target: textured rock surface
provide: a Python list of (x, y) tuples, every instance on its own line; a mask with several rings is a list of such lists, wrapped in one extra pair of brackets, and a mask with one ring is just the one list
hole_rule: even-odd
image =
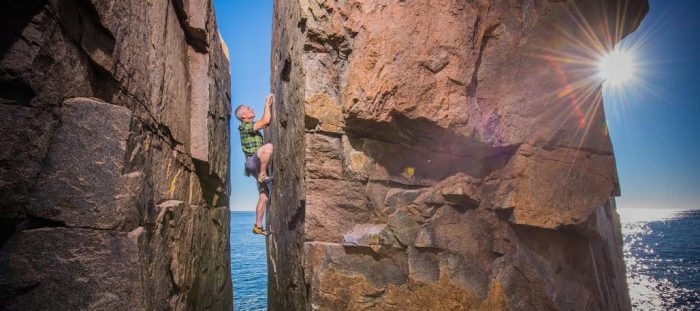
[(212, 1), (157, 0), (153, 1), (32, 0), (3, 3), (0, 12), (0, 133), (0, 305), (6, 310), (227, 310), (232, 308), (229, 251), (228, 179), (230, 96), (228, 53), (217, 30)]
[(268, 220), (274, 233), (268, 240), (269, 270), (269, 305), (272, 310), (462, 310), (467, 309), (566, 310), (630, 309), (622, 257), (620, 227), (612, 198), (620, 194), (614, 158), (605, 123), (600, 86), (594, 71), (596, 57), (636, 28), (648, 9), (646, 0), (570, 1), (390, 1), (278, 0), (274, 7), (272, 86), (277, 99), (271, 136), (275, 145), (274, 172), (276, 178)]

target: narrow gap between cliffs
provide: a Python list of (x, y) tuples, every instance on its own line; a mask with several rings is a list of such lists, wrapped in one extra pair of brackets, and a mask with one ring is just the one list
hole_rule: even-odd
[[(230, 197), (229, 201), (230, 211), (230, 238), (231, 278), (233, 282), (234, 310), (267, 310), (268, 266), (266, 250), (266, 240), (272, 240), (261, 235), (253, 234), (252, 230), (256, 220), (255, 210), (259, 197), (255, 179), (244, 175), (244, 164), (246, 159), (241, 144), (241, 135), (238, 128), (241, 123), (235, 116), (236, 108), (241, 105), (249, 106), (255, 114), (254, 120), (259, 120), (263, 115), (265, 99), (270, 92), (270, 65), (273, 4), (271, 0), (253, 2), (213, 0), (220, 33), (229, 50), (231, 82), (230, 153)], [(269, 139), (268, 130), (262, 130), (266, 143)], [(265, 224), (264, 217), (261, 223)]]

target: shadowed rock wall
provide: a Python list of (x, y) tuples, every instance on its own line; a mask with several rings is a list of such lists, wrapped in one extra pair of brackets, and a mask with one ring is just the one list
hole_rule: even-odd
[(269, 272), (269, 305), (271, 310), (462, 310), (466, 309), (565, 310), (630, 310), (622, 252), (620, 226), (613, 197), (620, 195), (615, 162), (604, 116), (600, 82), (595, 76), (596, 59), (639, 25), (648, 8), (646, 0), (566, 1), (449, 1), (365, 1), (277, 0), (274, 9), (272, 65), (272, 87), (277, 97), (271, 136), (275, 145), (274, 168), (275, 181), (268, 221), (274, 234), (268, 238)]
[(2, 3), (0, 13), (0, 178), (0, 304), (2, 310), (227, 310), (232, 308), (232, 289), (230, 281), (228, 187), (230, 96), (228, 52), (218, 33), (211, 0), (94, 1), (90, 0), (30, 0)]

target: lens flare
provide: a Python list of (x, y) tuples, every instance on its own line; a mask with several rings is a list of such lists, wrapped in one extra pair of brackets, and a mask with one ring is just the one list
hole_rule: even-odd
[[(627, 5), (633, 2), (620, 1), (617, 6), (607, 6), (609, 1), (593, 0), (584, 2), (585, 6), (579, 7), (575, 1), (568, 7), (569, 19), (573, 27), (556, 28), (543, 44), (535, 46), (529, 55), (536, 61), (544, 61), (547, 68), (536, 74), (552, 91), (535, 94), (531, 101), (548, 103), (547, 111), (558, 130), (571, 133), (571, 144), (582, 150), (596, 140), (598, 134), (609, 135), (606, 120), (616, 120), (631, 116), (628, 111), (634, 108), (634, 103), (631, 99), (640, 94), (649, 94), (658, 98), (660, 94), (648, 80), (653, 72), (646, 46), (655, 27), (647, 26), (644, 33), (633, 32), (639, 26), (646, 11), (637, 7)], [(601, 114), (605, 115), (606, 119), (600, 119)]]
[(615, 87), (621, 87), (633, 80), (637, 71), (634, 57), (631, 52), (618, 49), (616, 49), (600, 58), (598, 65), (598, 76), (604, 80), (607, 85)]

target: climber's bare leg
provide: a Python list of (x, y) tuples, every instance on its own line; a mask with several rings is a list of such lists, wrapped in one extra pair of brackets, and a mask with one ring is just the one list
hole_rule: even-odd
[(258, 227), (262, 227), (262, 220), (268, 200), (268, 194), (266, 190), (260, 192), (258, 202), (256, 208), (256, 221), (255, 225)]
[(267, 168), (268, 164), (273, 152), (273, 145), (269, 143), (264, 145), (257, 150), (257, 155), (260, 160), (260, 172), (263, 176), (267, 176)]

